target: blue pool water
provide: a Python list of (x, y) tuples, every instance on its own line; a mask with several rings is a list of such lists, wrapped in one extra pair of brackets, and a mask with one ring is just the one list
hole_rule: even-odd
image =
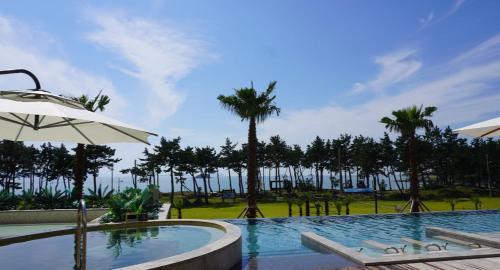
[[(216, 240), (223, 236), (224, 232), (218, 229), (198, 226), (173, 226), (138, 228), (118, 230), (88, 232), (87, 269), (112, 269), (168, 257), (196, 249)], [(14, 244), (0, 247), (0, 255), (1, 269), (73, 269), (74, 235), (60, 236)]]
[[(357, 250), (363, 246), (363, 253), (371, 256), (379, 256), (382, 251), (373, 249), (363, 244), (363, 240), (372, 239), (390, 245), (403, 246), (404, 242), (400, 240), (402, 236), (428, 242), (444, 243), (432, 238), (428, 238), (425, 233), (425, 228), (429, 226), (436, 226), (468, 232), (483, 232), (500, 231), (500, 211), (471, 211), (469, 212), (453, 212), (395, 215), (334, 216), (324, 217), (261, 219), (249, 221), (245, 220), (226, 220), (238, 226), (242, 230), (243, 244), (243, 253), (251, 257), (312, 253), (316, 252), (301, 244), (300, 236), (301, 232), (310, 231)], [(407, 248), (408, 253), (417, 253), (426, 252), (418, 247), (409, 244)], [(448, 250), (459, 250), (467, 248), (450, 244)]]
[[(363, 240), (370, 239), (391, 245), (402, 246), (401, 237), (406, 237), (428, 242), (440, 242), (426, 236), (425, 227), (436, 226), (468, 232), (485, 232), (500, 231), (500, 211), (471, 211), (469, 212), (448, 212), (427, 214), (343, 216), (289, 218), (246, 220), (225, 220), (241, 228), (244, 261), (236, 269), (310, 269), (342, 267), (355, 265), (352, 262), (334, 255), (326, 255), (302, 245), (300, 238), (302, 232), (310, 231), (355, 249), (363, 248), (362, 252), (370, 256), (380, 256), (381, 251), (370, 248), (363, 244)], [(175, 255), (198, 248), (220, 238), (224, 233), (218, 229), (190, 226), (167, 226), (163, 227), (135, 228), (123, 230), (116, 230), (88, 232), (88, 269), (109, 269), (131, 265)], [(0, 247), (0, 257), (1, 269), (71, 269), (74, 263), (73, 259), (74, 235), (65, 235), (4, 246)], [(426, 252), (412, 245), (408, 245), (408, 253), (417, 253)], [(467, 248), (451, 244), (449, 250), (457, 250)]]

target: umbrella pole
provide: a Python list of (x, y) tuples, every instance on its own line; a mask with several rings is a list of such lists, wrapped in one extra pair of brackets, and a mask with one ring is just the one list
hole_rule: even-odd
[(79, 202), (83, 197), (83, 182), (85, 167), (85, 148), (84, 144), (78, 144), (76, 149), (75, 162), (75, 168), (74, 172), (75, 176), (75, 186), (76, 198)]

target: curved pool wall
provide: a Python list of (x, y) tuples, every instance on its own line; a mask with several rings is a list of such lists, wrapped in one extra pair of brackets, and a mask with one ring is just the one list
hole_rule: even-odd
[[(209, 220), (182, 219), (184, 220), (157, 220), (141, 222), (115, 223), (107, 224), (89, 225), (88, 230), (90, 232), (94, 231), (152, 227), (181, 225), (206, 227), (218, 229), (224, 232), (222, 237), (204, 246), (190, 251), (164, 258), (119, 268), (123, 270), (170, 269), (207, 269), (211, 270), (222, 269), (230, 269), (241, 261), (242, 255), (241, 232), (237, 226), (221, 221)], [(71, 234), (75, 232), (74, 228), (64, 229), (0, 239), (0, 246), (46, 238)]]

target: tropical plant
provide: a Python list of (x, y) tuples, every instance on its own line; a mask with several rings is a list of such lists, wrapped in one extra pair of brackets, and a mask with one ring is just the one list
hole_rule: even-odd
[(304, 196), (305, 206), (305, 214), (306, 216), (310, 216), (310, 201), (312, 198), (312, 193), (310, 192), (306, 192), (302, 195)]
[(292, 207), (294, 202), (294, 198), (292, 196), (288, 196), (286, 197), (286, 201), (288, 208), (288, 215), (290, 218), (293, 214), (292, 211)]
[(275, 113), (279, 116), (280, 110), (273, 101), (277, 97), (273, 94), (276, 84), (275, 80), (268, 85), (266, 90), (262, 93), (257, 93), (252, 84), (250, 88), (246, 88), (236, 89), (234, 95), (229, 96), (219, 95), (218, 99), (223, 107), (233, 113), (240, 117), (242, 121), (245, 120), (249, 121), (248, 138), (248, 151), (247, 174), (248, 204), (247, 218), (256, 218), (257, 205), (256, 190), (257, 168), (256, 151), (257, 153), (257, 145), (256, 124), (262, 122)]
[(107, 202), (110, 210), (100, 221), (102, 223), (122, 221), (125, 220), (126, 213), (131, 212), (136, 214), (141, 219), (145, 219), (149, 215), (157, 215), (161, 204), (158, 200), (155, 200), (153, 194), (156, 187), (153, 184), (143, 190), (131, 188), (127, 188), (123, 191), (112, 196)]
[(342, 211), (343, 204), (342, 200), (335, 200), (334, 203), (335, 208), (336, 208), (338, 216), (339, 215), (341, 215), (341, 211)]
[(327, 194), (323, 195), (322, 198), (324, 203), (325, 215), (326, 216), (330, 215), (329, 214), (329, 202), (331, 198), (331, 196)]
[(35, 209), (37, 205), (36, 198), (33, 191), (32, 190), (26, 191), (23, 190), (21, 194), (18, 198), (19, 200), (19, 204), (17, 208), (20, 210), (26, 210)]
[(103, 189), (101, 184), (100, 183), (96, 191), (93, 191), (95, 190), (89, 188), (88, 191), (89, 195), (86, 196), (87, 201), (91, 207), (104, 207), (113, 194), (114, 190), (109, 190), (108, 192), (108, 186), (107, 186)]
[(352, 196), (348, 195), (344, 197), (343, 196), (342, 201), (345, 207), (345, 211), (346, 215), (349, 215), (350, 213), (350, 205), (354, 200), (354, 198)]
[(482, 202), (480, 198), (476, 196), (474, 196), (470, 198), (470, 201), (474, 204), (475, 208), (475, 210), (478, 210), (482, 208)]
[(450, 199), (444, 200), (449, 203), (451, 208), (451, 211), (455, 211), (455, 208), (458, 203), (462, 202), (469, 201), (469, 199), (460, 198), (456, 199)]
[(39, 202), (43, 209), (54, 209), (59, 208), (63, 205), (66, 200), (65, 199), (65, 193), (61, 191), (57, 190), (53, 190), (54, 189), (52, 187), (48, 188), (44, 188), (36, 195)]
[(302, 207), (304, 203), (304, 199), (303, 196), (298, 196), (295, 200), (295, 204), (298, 206), (299, 210), (299, 216), (303, 216), (303, 209)]
[(418, 182), (418, 167), (416, 158), (417, 154), (417, 142), (416, 133), (419, 128), (430, 129), (433, 125), (432, 121), (428, 118), (438, 109), (435, 107), (427, 107), (423, 108), (423, 106), (418, 107), (414, 105), (411, 107), (391, 112), (394, 118), (385, 117), (380, 120), (391, 132), (394, 131), (400, 133), (403, 137), (408, 139), (410, 171), (410, 201), (411, 203), (410, 212), (418, 212), (423, 208), (419, 199)]
[(316, 215), (319, 216), (321, 215), (321, 211), (322, 205), (321, 201), (317, 200), (316, 201), (315, 199), (314, 204), (316, 211)]
[(6, 189), (3, 189), (5, 190), (0, 191), (0, 210), (10, 210), (15, 209), (15, 208), (17, 204), (17, 197)]
[(178, 219), (182, 219), (182, 210), (184, 206), (184, 202), (183, 198), (177, 198), (174, 200), (174, 204), (173, 202), (172, 207), (176, 209), (178, 214)]

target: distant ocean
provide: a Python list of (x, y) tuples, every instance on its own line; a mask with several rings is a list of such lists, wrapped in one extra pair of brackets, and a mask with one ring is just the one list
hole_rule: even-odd
[[(115, 191), (120, 191), (128, 187), (133, 187), (131, 175), (115, 175), (112, 181), (110, 176), (97, 177), (97, 186), (102, 185), (102, 187), (108, 186), (109, 191), (112, 186)], [(160, 187), (160, 192), (171, 192), (170, 179), (170, 175), (160, 175), (159, 181)], [(226, 175), (220, 174), (219, 179), (220, 185), (220, 189), (229, 189), (229, 177)], [(209, 180), (213, 191), (215, 192), (219, 190), (219, 187), (216, 175), (214, 173)], [(397, 185), (392, 178), (390, 184), (386, 178), (380, 178), (380, 181), (384, 181), (387, 190), (390, 190), (390, 186), (393, 190), (397, 190)], [(84, 184), (85, 193), (88, 193), (88, 189), (93, 189), (93, 181), (91, 177), (88, 177)], [(192, 190), (194, 187), (190, 176), (185, 181), (185, 191)], [(326, 189), (331, 189), (331, 184), (328, 175), (324, 175), (323, 188)], [(238, 192), (238, 176), (232, 174), (232, 187)], [(142, 189), (148, 186), (148, 182), (138, 182), (138, 188)], [(266, 174), (265, 181), (265, 190), (269, 190), (269, 182)], [(180, 191), (180, 183), (175, 183), (174, 188), (176, 192)], [(203, 181), (200, 177), (197, 181), (199, 187), (203, 188)], [(246, 175), (243, 175), (243, 187), (246, 192)], [(63, 191), (63, 185), (60, 181), (58, 189)], [(353, 185), (356, 187), (354, 182), (356, 181), (355, 175), (353, 175)], [(408, 185), (405, 180), (402, 186), (404, 188)], [(26, 179), (25, 184), (25, 188), (28, 189), (28, 182)], [(55, 187), (55, 181), (48, 185), (54, 187)], [(35, 182), (35, 186), (38, 187), (38, 181), (36, 178)], [(22, 181), (18, 179), (18, 183), (21, 183), (22, 188)], [(372, 180), (369, 185), (372, 189)], [(271, 179), (275, 179), (273, 175)], [(338, 185), (335, 189), (339, 189)]]

